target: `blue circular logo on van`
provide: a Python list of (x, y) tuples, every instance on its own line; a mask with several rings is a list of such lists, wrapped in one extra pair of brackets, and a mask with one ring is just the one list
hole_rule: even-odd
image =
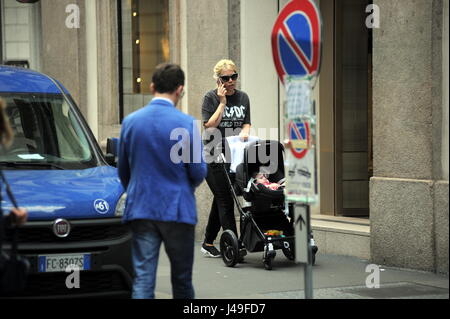
[(101, 199), (96, 199), (94, 203), (94, 207), (97, 212), (101, 214), (105, 214), (108, 213), (109, 209), (109, 205), (105, 200)]

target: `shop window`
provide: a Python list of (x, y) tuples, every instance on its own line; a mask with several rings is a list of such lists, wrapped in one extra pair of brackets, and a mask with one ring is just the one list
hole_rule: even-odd
[(170, 58), (169, 37), (169, 7), (168, 0), (120, 0), (121, 23), (120, 21), (121, 32), (121, 93), (122, 117), (145, 105), (151, 99), (149, 86), (151, 81), (151, 76), (155, 68), (159, 63), (168, 62)]
[(35, 70), (39, 70), (41, 65), (40, 49), (41, 43), (41, 28), (40, 5), (38, 1), (32, 0), (0, 0), (0, 63), (14, 66), (30, 68)]

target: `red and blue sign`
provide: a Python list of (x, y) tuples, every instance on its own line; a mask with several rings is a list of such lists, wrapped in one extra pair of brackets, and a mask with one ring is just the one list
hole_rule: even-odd
[(291, 121), (288, 126), (289, 139), (291, 142), (291, 146), (290, 148), (292, 153), (296, 158), (301, 159), (305, 157), (309, 149), (311, 135), (310, 134), (310, 130), (309, 123), (305, 121)]
[(275, 66), (280, 79), (283, 83), (285, 75), (303, 76), (314, 75), (318, 76), (320, 67), (322, 40), (322, 22), (320, 12), (314, 0), (292, 0), (281, 11), (275, 23), (272, 33), (272, 49)]

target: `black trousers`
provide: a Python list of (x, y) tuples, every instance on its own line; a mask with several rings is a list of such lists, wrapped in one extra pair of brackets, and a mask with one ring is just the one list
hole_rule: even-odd
[[(205, 243), (209, 244), (213, 244), (221, 227), (225, 230), (231, 230), (238, 236), (234, 212), (234, 201), (230, 190), (228, 181), (223, 168), (223, 164), (212, 163), (208, 165), (208, 173), (206, 179), (207, 183), (211, 190), (214, 196), (205, 233)], [(226, 169), (229, 169), (228, 165)]]

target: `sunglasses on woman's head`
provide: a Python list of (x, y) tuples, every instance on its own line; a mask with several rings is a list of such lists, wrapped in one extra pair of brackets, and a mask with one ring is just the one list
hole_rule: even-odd
[(233, 81), (237, 80), (238, 76), (238, 73), (235, 73), (230, 76), (220, 76), (220, 79), (224, 82), (228, 82), (231, 78)]

